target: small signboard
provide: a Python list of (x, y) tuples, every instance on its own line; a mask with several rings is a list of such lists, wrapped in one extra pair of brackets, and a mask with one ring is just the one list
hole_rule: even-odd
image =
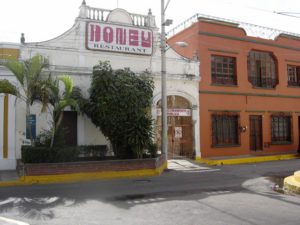
[[(167, 112), (167, 116), (191, 116), (191, 109), (178, 109), (172, 108), (174, 109), (168, 109)], [(161, 116), (161, 108), (158, 108), (157, 111), (157, 116)]]
[(175, 127), (175, 138), (182, 138), (182, 127)]
[[(31, 129), (32, 138), (36, 138), (36, 116), (37, 115), (34, 114), (30, 115), (30, 119)], [(28, 126), (28, 122), (26, 118), (26, 139), (30, 139), (30, 136)]]

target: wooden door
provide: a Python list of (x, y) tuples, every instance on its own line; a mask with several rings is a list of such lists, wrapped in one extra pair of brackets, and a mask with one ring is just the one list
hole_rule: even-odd
[(250, 151), (262, 151), (262, 116), (257, 116), (251, 115), (250, 118)]
[(61, 126), (65, 131), (65, 144), (69, 146), (77, 146), (77, 112), (75, 111), (64, 111), (63, 118), (61, 125)]

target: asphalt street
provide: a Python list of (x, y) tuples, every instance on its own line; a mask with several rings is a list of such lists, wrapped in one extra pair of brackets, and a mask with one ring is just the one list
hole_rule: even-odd
[(211, 225), (226, 224), (247, 225), (268, 225), (285, 224), (296, 225), (300, 224), (300, 195), (284, 194), (273, 190), (281, 182), (283, 177), (289, 176), (296, 170), (300, 170), (300, 159), (238, 165), (208, 166), (183, 160), (169, 161), (169, 168), (160, 177), (147, 177), (141, 178), (72, 183), (7, 187), (0, 187), (0, 216), (25, 222), (34, 225), (74, 225), (94, 225), (127, 224), (140, 225), (165, 224), (192, 225), (196, 224)]

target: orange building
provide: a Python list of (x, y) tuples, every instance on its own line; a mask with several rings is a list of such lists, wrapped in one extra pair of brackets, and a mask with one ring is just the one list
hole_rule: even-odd
[[(202, 78), (199, 84), (200, 124), (200, 150), (201, 158), (247, 155), (261, 155), (281, 153), (294, 153), (298, 151), (300, 130), (300, 35), (287, 33), (276, 30), (253, 25), (196, 16), (197, 20), (192, 25), (171, 37), (167, 43), (172, 44), (178, 41), (188, 42), (188, 48), (175, 49), (182, 55), (192, 58), (197, 53), (200, 63), (200, 74)], [(257, 37), (264, 34), (264, 38)], [(252, 30), (256, 31), (251, 35)]]

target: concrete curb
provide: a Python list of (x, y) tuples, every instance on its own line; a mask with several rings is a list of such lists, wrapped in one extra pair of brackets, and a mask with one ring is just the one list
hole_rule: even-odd
[(103, 180), (110, 179), (131, 178), (151, 176), (157, 176), (161, 174), (167, 167), (167, 161), (159, 167), (155, 169), (134, 170), (128, 171), (104, 171), (100, 172), (80, 173), (65, 174), (57, 175), (33, 176), (21, 176), (18, 181), (4, 182), (0, 182), (0, 186), (18, 186), (22, 185), (43, 184), (59, 183), (78, 182), (84, 181)]
[(274, 161), (279, 160), (296, 159), (300, 158), (300, 154), (283, 154), (285, 155), (281, 155), (261, 156), (257, 156), (240, 158), (214, 159), (207, 159), (199, 157), (196, 157), (196, 162), (204, 163), (208, 165), (222, 165), (241, 164), (252, 163), (259, 162)]

